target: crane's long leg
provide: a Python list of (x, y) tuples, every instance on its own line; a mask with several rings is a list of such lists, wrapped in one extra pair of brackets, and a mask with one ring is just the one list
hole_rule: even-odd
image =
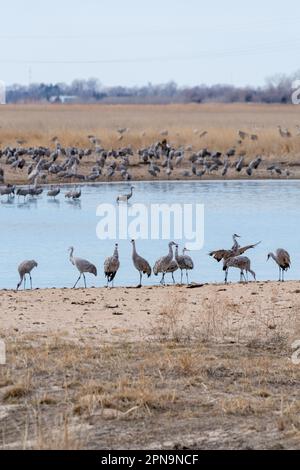
[(172, 275), (173, 282), (175, 285), (175, 281), (173, 272), (171, 273)]
[(186, 270), (187, 286), (189, 284), (188, 275), (188, 270)]
[(163, 285), (165, 285), (165, 280), (164, 279), (165, 273), (163, 273), (162, 276), (160, 283)]
[(181, 270), (181, 285), (182, 283), (183, 272), (181, 268)]
[(140, 276), (140, 281), (138, 287), (141, 287), (142, 285), (142, 272), (141, 271), (139, 272)]
[(24, 276), (24, 291), (26, 288), (26, 273)]
[(85, 288), (87, 287), (86, 282), (85, 274), (83, 273), (84, 282)]
[(77, 280), (74, 286), (72, 287), (75, 288), (81, 277), (81, 272), (80, 275)]
[(226, 285), (227, 283), (228, 271), (228, 267), (225, 272), (225, 280), (224, 281)]
[(279, 283), (281, 280), (281, 268), (279, 265)]
[(29, 274), (31, 287), (31, 291), (32, 289), (32, 278), (30, 272)]
[(18, 284), (17, 285), (16, 291), (17, 289), (17, 292), (22, 283), (23, 279), (24, 278), (20, 276), (20, 280)]
[(284, 282), (284, 269), (282, 269), (282, 282)]

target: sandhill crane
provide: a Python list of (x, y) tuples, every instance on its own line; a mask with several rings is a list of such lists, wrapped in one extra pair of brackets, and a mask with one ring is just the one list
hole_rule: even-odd
[(135, 240), (132, 239), (131, 241), (133, 249), (132, 253), (132, 257), (133, 263), (135, 267), (139, 272), (140, 277), (140, 281), (138, 287), (141, 287), (142, 283), (142, 274), (147, 274), (148, 277), (152, 276), (151, 275), (151, 268), (148, 262), (136, 252)]
[(173, 260), (172, 260), (167, 269), (166, 274), (169, 273), (171, 273), (172, 278), (174, 285), (175, 283), (174, 272), (178, 270), (178, 265), (175, 259)]
[(186, 270), (187, 285), (188, 283), (188, 270), (192, 270), (194, 268), (194, 264), (192, 259), (190, 256), (186, 255), (186, 251), (190, 251), (186, 248), (183, 249), (182, 255), (178, 255), (178, 246), (176, 243), (175, 248), (175, 259), (181, 272), (181, 285), (182, 283), (183, 270)]
[(26, 274), (28, 274), (30, 279), (31, 288), (32, 290), (32, 281), (31, 272), (33, 268), (38, 266), (38, 263), (34, 260), (24, 260), (18, 267), (18, 271), (20, 276), (20, 280), (17, 286), (16, 290), (18, 290), (22, 283), (22, 282), (24, 278), (24, 288), (25, 290), (26, 282)]
[(244, 165), (244, 158), (245, 157), (241, 156), (235, 166), (236, 171), (239, 172), (241, 171)]
[(25, 188), (18, 188), (16, 192), (16, 193), (18, 197), (23, 196), (24, 198), (24, 202), (26, 197), (27, 196), (30, 194), (30, 190)]
[(288, 138), (292, 137), (292, 135), (290, 131), (288, 129), (284, 128), (283, 128), (279, 125), (278, 124), (278, 128), (280, 136), (284, 138)]
[(209, 133), (205, 130), (203, 131), (199, 134), (199, 138), (202, 138), (208, 134)]
[(226, 250), (224, 249), (212, 251), (209, 254), (209, 256), (212, 256), (215, 260), (219, 262), (223, 259), (225, 260), (230, 258), (230, 257), (242, 255), (243, 253), (249, 249), (256, 247), (257, 245), (261, 243), (262, 242), (258, 242), (258, 243), (250, 245), (248, 245), (244, 247), (239, 247), (236, 251), (232, 250)]
[(58, 187), (56, 188), (52, 186), (50, 190), (47, 192), (47, 196), (55, 198), (60, 192), (60, 188)]
[(81, 189), (77, 190), (76, 187), (74, 191), (73, 190), (72, 199), (74, 200), (78, 200), (81, 196)]
[(121, 136), (123, 134), (126, 133), (129, 129), (125, 127), (123, 128), (118, 128), (117, 131)]
[(229, 166), (229, 162), (228, 157), (224, 164), (223, 169), (221, 174), (223, 175), (221, 176), (225, 176), (227, 173)]
[(7, 195), (7, 199), (9, 199), (9, 197), (14, 196), (15, 190), (15, 186), (8, 184), (5, 188), (1, 188), (0, 191), (0, 196), (5, 195)]
[(112, 256), (106, 258), (104, 262), (104, 272), (105, 276), (107, 279), (107, 288), (110, 281), (111, 282), (113, 287), (113, 280), (119, 268), (120, 264), (119, 259), (118, 249), (118, 245), (116, 242), (114, 252)]
[(160, 283), (164, 285), (165, 284), (164, 277), (173, 258), (173, 248), (176, 244), (172, 241), (168, 244), (169, 247), (169, 251), (167, 255), (160, 258), (156, 261), (154, 266), (153, 268), (153, 272), (156, 276), (158, 273), (162, 273), (162, 277)]
[(279, 281), (284, 281), (284, 272), (290, 268), (291, 264), (290, 257), (289, 253), (285, 250), (281, 248), (278, 248), (275, 253), (275, 254), (270, 252), (267, 257), (267, 261), (270, 257), (272, 257), (279, 267)]
[(65, 194), (65, 198), (76, 200), (78, 200), (80, 198), (81, 194), (81, 189), (77, 190), (76, 186), (75, 188), (71, 190), (66, 193)]
[(243, 140), (247, 137), (249, 136), (246, 132), (239, 130), (238, 133), (239, 137)]
[(255, 280), (256, 280), (256, 276), (254, 271), (251, 270), (251, 265), (250, 260), (248, 257), (244, 256), (235, 256), (223, 261), (224, 262), (223, 269), (225, 272), (225, 283), (227, 283), (228, 271), (230, 267), (234, 267), (235, 268), (240, 269), (240, 281), (241, 283), (244, 277), (244, 282), (248, 282), (245, 276), (244, 271), (246, 271), (246, 273), (250, 272)]
[(69, 257), (70, 261), (78, 270), (80, 274), (73, 288), (75, 288), (81, 277), (83, 275), (85, 288), (87, 287), (86, 282), (85, 273), (90, 273), (96, 276), (97, 276), (97, 268), (91, 263), (87, 260), (80, 258), (76, 257), (75, 258), (73, 254), (74, 252), (74, 247), (70, 247), (69, 250), (70, 254)]
[(231, 250), (235, 251), (239, 249), (240, 247), (239, 242), (238, 244), (237, 238), (239, 238), (241, 237), (237, 234), (233, 234), (232, 236), (234, 244), (233, 245), (231, 249)]
[(262, 159), (259, 155), (258, 157), (250, 162), (248, 166), (246, 171), (249, 176), (251, 176), (253, 170), (258, 168), (258, 167), (262, 161)]
[(128, 202), (128, 200), (132, 197), (133, 193), (134, 186), (131, 186), (130, 191), (130, 193), (121, 195), (123, 194), (118, 195), (117, 200), (116, 198), (117, 203), (122, 202)]

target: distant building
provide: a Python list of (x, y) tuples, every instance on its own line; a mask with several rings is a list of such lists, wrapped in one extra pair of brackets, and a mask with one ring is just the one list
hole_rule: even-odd
[(80, 99), (78, 96), (64, 95), (61, 95), (57, 96), (52, 96), (49, 101), (52, 103), (60, 103), (64, 104), (69, 103), (76, 103), (80, 101)]

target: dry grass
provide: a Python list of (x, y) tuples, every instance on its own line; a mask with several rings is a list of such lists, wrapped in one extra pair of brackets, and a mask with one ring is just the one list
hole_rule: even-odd
[[(63, 341), (50, 335), (46, 339), (28, 336), (7, 338), (8, 354), (7, 366), (0, 369), (0, 416), (3, 448), (63, 449), (96, 448), (170, 447), (187, 446), (191, 448), (234, 448), (268, 448), (279, 445), (289, 448), (296, 448), (300, 430), (299, 417), (300, 406), (298, 394), (300, 375), (300, 367), (292, 365), (284, 351), (258, 349), (254, 350), (229, 343), (204, 342), (194, 339), (181, 343), (176, 340), (156, 343), (123, 343), (106, 345), (91, 349)], [(12, 385), (4, 385), (8, 370)], [(207, 434), (205, 441), (200, 440)]]
[[(284, 168), (291, 164), (290, 177), (299, 177), (300, 137), (297, 133), (296, 126), (299, 122), (299, 107), (292, 105), (277, 105), (211, 104), (195, 105), (186, 105), (12, 105), (2, 106), (0, 110), (0, 146), (16, 146), (19, 139), (25, 141), (27, 146), (37, 146), (42, 145), (54, 148), (53, 137), (57, 137), (62, 145), (86, 148), (92, 146), (87, 136), (91, 134), (99, 138), (102, 146), (107, 149), (130, 145), (134, 150), (152, 144), (161, 138), (160, 131), (167, 129), (169, 142), (176, 147), (192, 145), (193, 152), (205, 147), (223, 152), (236, 145), (239, 151), (246, 152), (246, 163), (259, 154), (263, 156), (263, 163), (255, 174), (255, 178), (265, 178), (271, 175), (265, 170), (270, 163), (279, 163)], [(135, 180), (147, 179), (151, 178), (147, 170), (147, 165), (139, 165), (139, 157), (135, 155), (130, 160), (130, 172)], [(18, 184), (26, 182), (26, 171), (5, 168), (6, 183)], [(80, 173), (85, 175), (89, 174), (96, 161), (96, 154), (81, 160)], [(171, 179), (184, 179), (183, 170), (190, 169), (190, 163), (187, 157), (183, 163), (172, 172)], [(258, 140), (254, 141), (249, 138), (237, 145), (238, 129), (258, 135)], [(280, 136), (277, 128), (278, 124), (289, 128), (294, 136), (286, 140)], [(230, 167), (226, 178), (248, 178), (245, 172), (238, 173)], [(117, 130), (120, 126), (128, 128), (121, 141)], [(218, 174), (204, 175), (204, 179), (221, 178)], [(49, 177), (48, 183), (57, 182), (57, 177), (53, 175)], [(167, 179), (165, 172), (161, 172), (156, 179)], [(120, 180), (121, 176), (117, 171), (112, 180)], [(107, 182), (107, 177), (103, 174), (99, 180)], [(203, 137), (199, 136), (204, 129), (208, 133)], [(191, 154), (187, 150), (186, 157)]]
[[(6, 448), (44, 449), (155, 448), (238, 448), (299, 448), (300, 426), (300, 403), (299, 399), (300, 367), (291, 361), (293, 339), (299, 338), (298, 303), (295, 282), (276, 286), (271, 283), (259, 283), (249, 286), (204, 286), (200, 289), (172, 288), (172, 295), (165, 295), (166, 289), (156, 288), (162, 295), (156, 318), (150, 305), (149, 331), (144, 327), (144, 335), (125, 340), (112, 338), (105, 343), (102, 333), (92, 341), (81, 332), (79, 338), (69, 333), (69, 341), (62, 334), (41, 330), (25, 334), (12, 328), (2, 332), (1, 337), (6, 339), (7, 351), (7, 366), (0, 366), (0, 407), (1, 447)], [(145, 288), (140, 291), (148, 296), (150, 292)], [(231, 295), (239, 288), (239, 297)], [(265, 302), (269, 294), (271, 303)], [(104, 320), (101, 313), (99, 322)], [(127, 313), (127, 323), (131, 314)]]
[[(24, 139), (30, 145), (49, 145), (52, 138), (57, 135), (62, 144), (86, 147), (89, 143), (86, 135), (93, 134), (99, 138), (103, 146), (107, 148), (130, 144), (135, 148), (151, 144), (160, 137), (160, 130), (168, 129), (170, 140), (176, 145), (192, 144), (197, 149), (205, 146), (222, 150), (226, 150), (236, 142), (238, 129), (258, 135), (259, 141), (246, 140), (242, 147), (249, 154), (284, 155), (300, 153), (300, 137), (295, 137), (295, 127), (299, 122), (299, 110), (297, 106), (228, 104), (215, 104), (193, 105), (188, 105), (8, 105), (0, 109), (0, 141), (2, 145), (15, 144), (17, 139)], [(290, 128), (294, 135), (293, 139), (283, 139), (278, 135), (277, 125)], [(129, 128), (122, 141), (118, 141), (117, 127)], [(205, 137), (200, 138), (199, 133), (204, 130), (209, 131)]]

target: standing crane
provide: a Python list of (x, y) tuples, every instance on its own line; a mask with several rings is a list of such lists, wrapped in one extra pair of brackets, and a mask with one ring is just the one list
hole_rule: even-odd
[(114, 252), (112, 256), (106, 258), (104, 262), (104, 272), (105, 276), (107, 279), (107, 288), (109, 284), (109, 282), (111, 282), (113, 287), (113, 280), (119, 268), (120, 264), (119, 259), (118, 249), (118, 245), (116, 242)]
[(242, 282), (243, 278), (246, 283), (248, 281), (247, 280), (245, 276), (244, 271), (246, 271), (246, 273), (250, 272), (255, 280), (256, 280), (256, 276), (254, 271), (251, 270), (251, 265), (250, 260), (248, 257), (244, 256), (235, 256), (223, 261), (224, 262), (223, 269), (225, 272), (225, 283), (227, 283), (228, 273), (230, 267), (232, 267), (240, 269), (240, 282)]
[(194, 264), (192, 259), (190, 256), (186, 255), (186, 251), (190, 251), (186, 248), (183, 249), (182, 255), (178, 255), (178, 246), (176, 243), (175, 248), (175, 259), (179, 268), (181, 271), (181, 283), (182, 285), (183, 270), (186, 270), (187, 285), (189, 283), (188, 278), (188, 270), (192, 270), (194, 268)]
[(156, 276), (158, 273), (162, 273), (162, 277), (160, 283), (164, 286), (165, 282), (164, 278), (166, 273), (173, 258), (173, 248), (176, 244), (172, 241), (168, 244), (169, 248), (169, 251), (167, 255), (160, 258), (156, 261), (154, 266), (153, 268), (153, 272)]
[(28, 274), (30, 279), (31, 288), (32, 290), (32, 280), (31, 273), (32, 269), (38, 266), (38, 263), (34, 260), (26, 260), (21, 263), (18, 267), (18, 271), (20, 276), (20, 280), (17, 286), (16, 290), (18, 290), (22, 283), (22, 282), (24, 278), (24, 290), (26, 286), (26, 274)]
[(270, 257), (274, 259), (274, 260), (277, 264), (279, 268), (279, 281), (284, 281), (284, 272), (288, 270), (289, 269), (291, 265), (290, 256), (288, 252), (284, 249), (280, 248), (278, 248), (275, 253), (275, 254), (270, 252), (267, 257), (267, 261)]
[(133, 249), (132, 253), (132, 257), (133, 263), (136, 269), (139, 271), (140, 279), (139, 285), (136, 287), (141, 287), (142, 285), (142, 275), (146, 273), (149, 278), (151, 275), (151, 268), (148, 262), (136, 252), (135, 240), (132, 239), (131, 241)]
[(90, 273), (96, 276), (97, 276), (97, 270), (96, 266), (91, 263), (87, 260), (80, 258), (76, 257), (75, 258), (73, 254), (74, 252), (74, 247), (70, 247), (69, 250), (70, 254), (69, 257), (70, 261), (78, 270), (80, 274), (73, 288), (75, 288), (81, 277), (83, 275), (85, 288), (87, 287), (86, 282), (85, 273)]

